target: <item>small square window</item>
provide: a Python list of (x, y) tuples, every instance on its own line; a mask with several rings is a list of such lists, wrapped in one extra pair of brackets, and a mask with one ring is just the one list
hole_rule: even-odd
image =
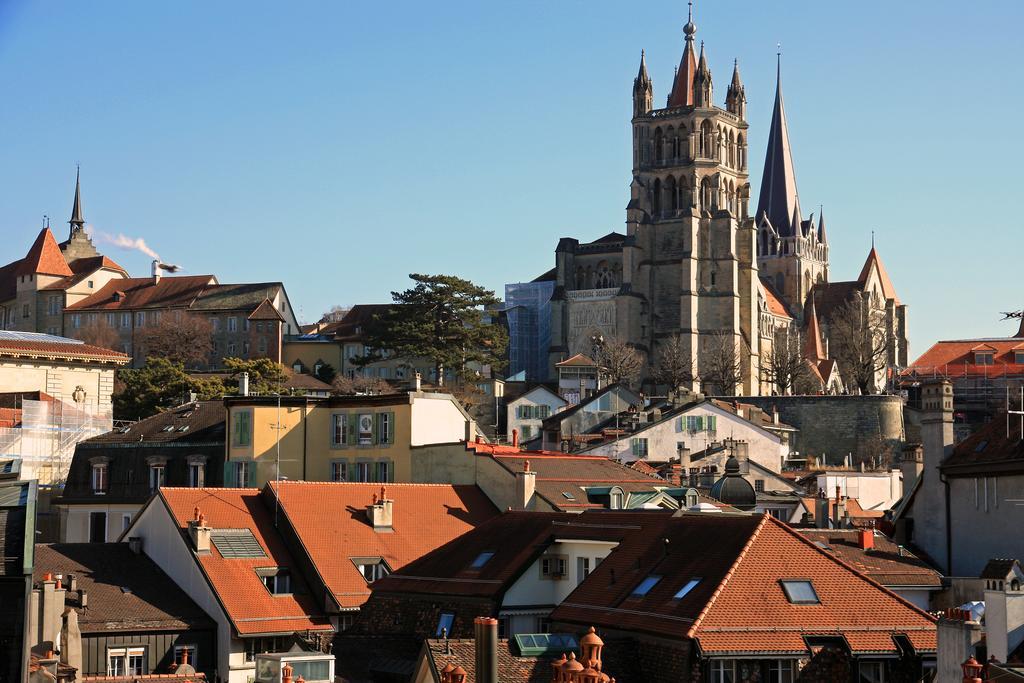
[(658, 575), (648, 575), (634, 590), (632, 595), (638, 597), (646, 596), (653, 587), (659, 583), (662, 577)]
[(820, 604), (819, 598), (810, 580), (781, 580), (781, 585), (789, 602), (795, 604)]
[(486, 551), (479, 554), (475, 559), (471, 565), (471, 569), (480, 569), (493, 557), (495, 553), (491, 551)]

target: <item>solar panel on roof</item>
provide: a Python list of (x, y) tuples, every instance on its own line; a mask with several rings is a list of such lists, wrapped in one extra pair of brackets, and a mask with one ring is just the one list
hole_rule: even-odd
[(212, 531), (210, 537), (213, 544), (224, 558), (254, 558), (265, 557), (266, 555), (258, 541), (249, 529), (222, 529)]
[(0, 330), (0, 340), (31, 342), (56, 343), (69, 344), (84, 344), (82, 340), (75, 339), (42, 333), (5, 330)]

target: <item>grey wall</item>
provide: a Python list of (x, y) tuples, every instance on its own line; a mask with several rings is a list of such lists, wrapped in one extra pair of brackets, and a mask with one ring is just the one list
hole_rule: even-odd
[(880, 437), (890, 445), (899, 448), (904, 440), (903, 411), (902, 398), (895, 396), (776, 396), (729, 398), (758, 406), (770, 414), (773, 406), (779, 411), (780, 420), (798, 429), (790, 447), (802, 455), (817, 456), (826, 455), (829, 464), (836, 464), (849, 453), (858, 454), (863, 447), (868, 447)]
[(217, 662), (215, 647), (214, 630), (205, 631), (169, 632), (145, 632), (123, 633), (111, 632), (82, 634), (82, 642), (83, 672), (79, 675), (90, 676), (105, 676), (107, 672), (107, 648), (146, 646), (147, 658), (147, 673), (169, 673), (169, 667), (173, 660), (174, 645), (193, 644), (197, 646), (198, 660), (197, 671), (205, 672), (209, 680)]

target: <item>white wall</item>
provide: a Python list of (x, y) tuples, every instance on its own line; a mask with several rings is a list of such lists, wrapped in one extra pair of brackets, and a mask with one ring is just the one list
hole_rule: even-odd
[[(507, 409), (507, 434), (510, 441), (513, 428), (518, 430), (521, 442), (541, 436), (542, 419), (521, 419), (516, 417), (518, 406), (525, 405), (534, 406), (547, 405), (552, 416), (566, 407), (566, 402), (545, 388), (541, 387), (536, 387), (508, 404)], [(527, 435), (524, 431), (524, 426), (529, 426), (531, 434)]]
[(105, 512), (107, 516), (107, 523), (106, 542), (115, 542), (124, 530), (124, 516), (128, 515), (133, 519), (142, 506), (138, 504), (115, 504), (111, 505), (93, 504), (77, 505), (58, 506), (66, 511), (66, 521), (62, 542), (75, 543), (89, 542), (90, 522), (91, 512)]
[[(566, 561), (566, 575), (560, 579), (542, 578), (541, 571), (541, 561), (539, 557), (506, 592), (501, 607), (501, 612), (510, 611), (514, 613), (517, 608), (535, 608), (550, 605), (552, 609), (563, 601), (582, 581), (584, 577), (580, 572), (579, 558), (589, 558), (591, 573), (600, 560), (608, 556), (618, 544), (614, 542), (600, 541), (572, 540), (552, 543), (544, 554), (564, 557)], [(534, 632), (535, 615), (524, 618), (513, 617), (509, 621), (509, 635)]]
[[(779, 472), (784, 458), (788, 455), (788, 449), (779, 437), (730, 412), (709, 403), (701, 403), (673, 417), (654, 424), (648, 428), (615, 441), (600, 445), (586, 451), (587, 454), (618, 458), (625, 462), (631, 462), (637, 459), (632, 453), (632, 438), (648, 438), (648, 452), (647, 461), (662, 462), (678, 457), (678, 443), (690, 449), (691, 453), (704, 450), (710, 443), (730, 438), (748, 443), (748, 457), (772, 472)], [(685, 430), (685, 416), (705, 416), (713, 416), (717, 418), (716, 432), (712, 433), (707, 431), (694, 433)]]
[(466, 439), (466, 429), (467, 419), (451, 397), (445, 395), (427, 396), (414, 396), (411, 408), (411, 445), (416, 446), (435, 443), (450, 443)]
[(836, 472), (820, 474), (817, 479), (817, 487), (824, 490), (828, 497), (833, 497), (837, 486), (840, 487), (842, 495), (856, 498), (863, 509), (884, 511), (890, 509), (901, 499), (903, 494), (901, 473), (898, 469), (882, 473), (862, 472)]

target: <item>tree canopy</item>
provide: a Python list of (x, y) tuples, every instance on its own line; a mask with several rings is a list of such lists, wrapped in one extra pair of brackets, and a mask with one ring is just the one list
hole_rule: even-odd
[(114, 417), (120, 420), (138, 420), (187, 402), (193, 392), (200, 401), (221, 397), (225, 392), (224, 383), (218, 378), (200, 378), (187, 374), (182, 363), (156, 356), (148, 358), (145, 366), (135, 369), (122, 369), (117, 372), (117, 386), (113, 398)]
[(464, 279), (449, 275), (414, 274), (409, 275), (416, 285), (401, 292), (392, 291), (394, 305), (374, 318), (365, 331), (364, 343), (371, 352), (357, 360), (365, 365), (381, 359), (385, 354), (406, 358), (426, 358), (434, 365), (438, 385), (443, 386), (445, 373), (450, 369), (462, 376), (468, 363), (501, 364), (507, 342), (507, 335), (503, 327), (488, 318), (484, 308), (501, 303), (493, 292)]

